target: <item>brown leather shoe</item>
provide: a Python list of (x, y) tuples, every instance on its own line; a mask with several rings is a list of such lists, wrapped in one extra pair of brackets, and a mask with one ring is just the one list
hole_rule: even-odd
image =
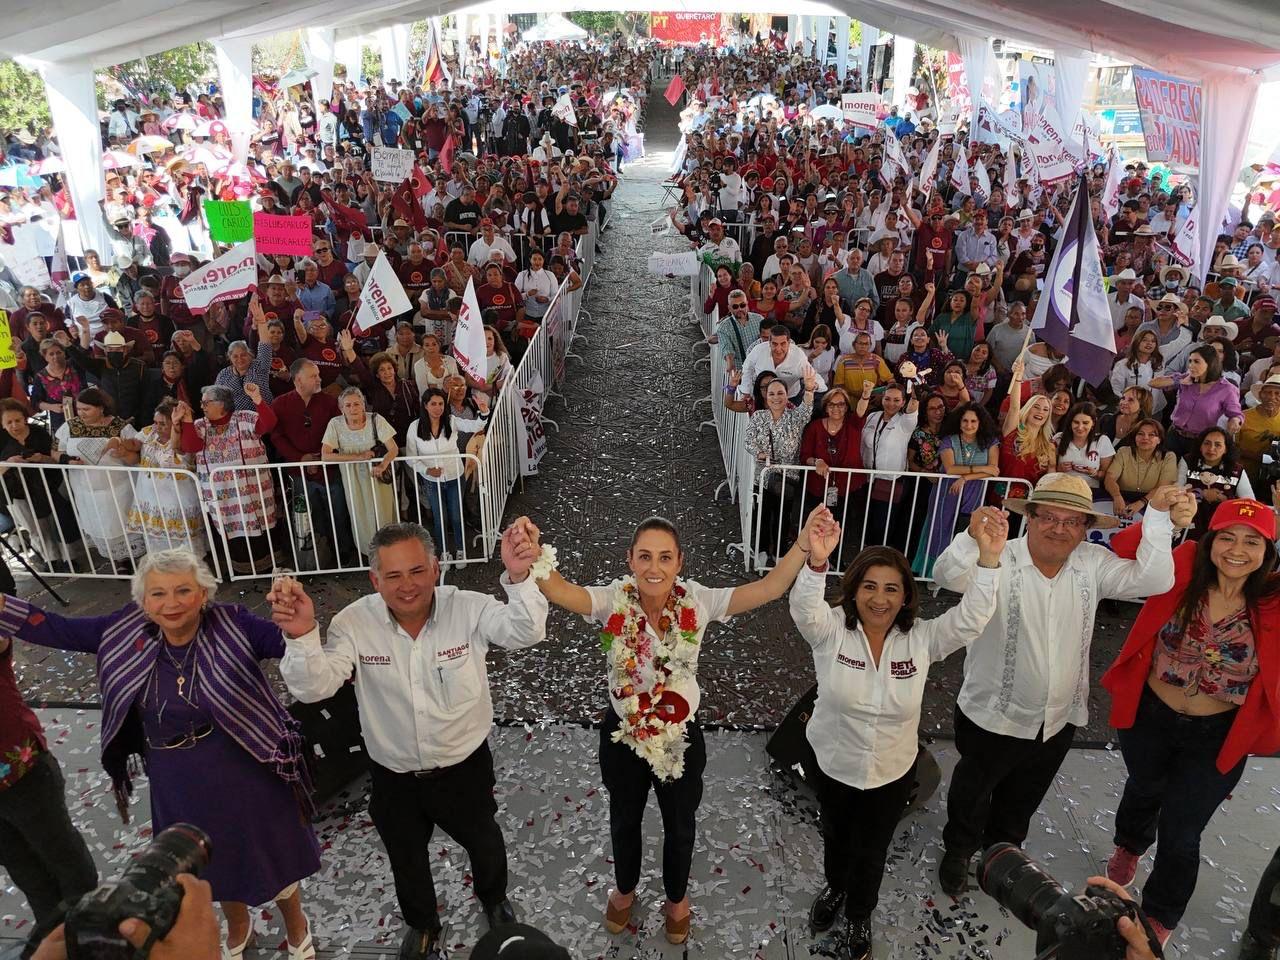
[(664, 916), (665, 936), (669, 943), (676, 945), (685, 943), (689, 935), (691, 920), (691, 912), (676, 920), (668, 912)]
[(605, 927), (610, 934), (617, 935), (627, 928), (630, 923), (632, 909), (635, 902), (634, 898), (625, 908), (615, 908), (611, 895), (607, 901), (604, 923)]

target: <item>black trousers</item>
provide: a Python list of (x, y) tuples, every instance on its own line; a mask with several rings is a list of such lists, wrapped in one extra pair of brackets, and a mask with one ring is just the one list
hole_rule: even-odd
[(862, 790), (835, 780), (824, 773), (815, 761), (810, 768), (813, 772), (810, 778), (820, 803), (820, 815), (824, 845), (823, 864), (826, 883), (833, 890), (846, 893), (845, 914), (852, 921), (869, 919), (877, 903), (888, 851), (900, 819), (907, 806), (914, 779), (915, 765), (901, 778), (878, 787)]
[(943, 835), (947, 853), (966, 856), (999, 842), (1008, 842), (1020, 846), (1026, 839), (1031, 818), (1045, 796), (1073, 741), (1076, 726), (1069, 724), (1045, 741), (1042, 728), (1033, 740), (988, 732), (966, 717), (957, 704), (955, 711), (955, 743), (961, 757), (953, 773), (947, 799), (948, 818)]
[(64, 793), (64, 777), (56, 760), (50, 753), (43, 753), (27, 773), (9, 788), (0, 791), (0, 864), (26, 896), (38, 924), (50, 918), (61, 901), (77, 899), (98, 885), (97, 869), (86, 844), (70, 820)]
[(1207, 717), (1184, 716), (1165, 704), (1149, 687), (1144, 687), (1133, 726), (1117, 732), (1128, 775), (1116, 816), (1115, 843), (1139, 855), (1156, 844), (1154, 867), (1144, 886), (1142, 904), (1145, 913), (1171, 930), (1178, 923), (1196, 887), (1200, 855), (1200, 838), (1211, 817), (1239, 781), (1245, 768), (1245, 758), (1225, 774), (1219, 772), (1215, 761), (1236, 715), (1234, 710)]
[(617, 890), (625, 894), (634, 891), (640, 879), (643, 844), (642, 830), (644, 813), (650, 788), (656, 796), (663, 822), (663, 884), (668, 901), (679, 903), (686, 895), (696, 834), (696, 815), (702, 797), (706, 752), (702, 731), (694, 720), (685, 727), (688, 744), (684, 757), (684, 772), (677, 781), (659, 782), (648, 763), (627, 745), (612, 741), (612, 733), (619, 728), (620, 720), (610, 707), (602, 724), (600, 738), (600, 767), (610, 803), (610, 829)]
[(504, 840), (495, 818), (497, 806), (494, 794), (495, 779), (491, 752), (486, 741), (462, 762), (421, 777), (412, 773), (396, 773), (372, 762), (370, 814), (389, 856), (398, 901), (406, 924), (418, 930), (440, 931), (441, 925), (431, 867), (429, 843), (437, 826), (462, 846), (470, 856), (476, 896), (486, 908), (500, 903), (506, 897), (507, 867)]
[(1280, 847), (1277, 847), (1257, 886), (1248, 918), (1247, 928), (1261, 943), (1271, 946), (1280, 946)]

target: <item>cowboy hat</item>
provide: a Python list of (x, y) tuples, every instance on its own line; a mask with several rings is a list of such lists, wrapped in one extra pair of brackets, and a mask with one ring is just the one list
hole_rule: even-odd
[(1228, 321), (1223, 317), (1219, 315), (1215, 315), (1208, 318), (1203, 325), (1200, 333), (1209, 328), (1219, 329), (1225, 331), (1228, 339), (1234, 341), (1238, 335), (1239, 329), (1236, 323)]
[(1138, 278), (1134, 270), (1130, 268), (1126, 268), (1113, 276), (1113, 281), (1137, 281)]
[(1115, 516), (1097, 512), (1093, 507), (1092, 490), (1082, 477), (1072, 474), (1052, 472), (1043, 476), (1036, 484), (1029, 497), (1005, 499), (1004, 506), (1010, 511), (1024, 515), (1027, 507), (1033, 505), (1043, 505), (1083, 514), (1093, 519), (1096, 527), (1108, 529), (1118, 527), (1120, 522)]
[(1226, 269), (1239, 267), (1241, 262), (1232, 254), (1227, 254), (1222, 257), (1219, 263), (1220, 269)]
[(1257, 400), (1261, 400), (1261, 392), (1263, 388), (1269, 386), (1280, 387), (1280, 375), (1272, 375), (1265, 380), (1253, 384), (1250, 389), (1250, 395)]
[(1172, 264), (1162, 268), (1159, 275), (1159, 279), (1162, 284), (1167, 283), (1169, 274), (1176, 273), (1184, 280), (1189, 279), (1189, 272), (1182, 266), (1176, 264)]

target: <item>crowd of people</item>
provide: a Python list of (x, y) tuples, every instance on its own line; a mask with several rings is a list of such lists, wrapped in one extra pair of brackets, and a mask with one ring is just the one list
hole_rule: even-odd
[[(330, 169), (283, 200), (295, 209), (319, 191), (314, 260), (262, 263), (262, 294), (204, 316), (179, 319), (180, 289), (138, 265), (130, 314), (85, 275), (63, 311), (25, 290), (21, 352), (45, 366), (22, 371), (0, 413), (9, 448), (3, 483), (33, 528), (76, 529), (60, 539), (112, 557), (150, 546), (133, 577), (131, 603), (102, 617), (67, 618), (6, 593), (0, 601), (1, 858), (42, 922), (95, 882), (92, 858), (67, 814), (60, 768), (12, 673), (14, 641), (93, 655), (103, 699), (102, 759), (125, 817), (140, 759), (147, 765), (153, 831), (186, 819), (207, 830), (218, 852), (191, 904), (222, 903), (228, 957), (240, 958), (254, 937), (254, 906), (274, 900), (285, 923), (290, 960), (316, 956), (300, 886), (320, 865), (307, 747), (260, 665), (272, 659), (298, 701), (324, 701), (352, 680), (371, 769), (370, 816), (385, 846), (403, 924), (401, 960), (444, 957), (429, 841), (438, 826), (468, 852), (474, 893), (493, 932), (515, 922), (489, 735), (495, 720), (485, 657), (544, 643), (550, 603), (598, 624), (606, 663), (598, 761), (608, 801), (613, 888), (601, 904), (604, 928), (617, 935), (632, 925), (643, 865), (643, 816), (650, 791), (661, 809), (665, 938), (685, 944), (694, 920), (689, 892), (707, 753), (699, 722), (698, 655), (708, 627), (788, 594), (792, 619), (812, 651), (819, 695), (806, 731), (825, 853), (809, 920), (844, 960), (869, 958), (888, 850), (914, 783), (921, 711), (930, 664), (966, 650), (937, 883), (950, 896), (967, 889), (973, 854), (1002, 841), (1021, 846), (1088, 710), (1095, 611), (1108, 598), (1143, 602), (1125, 645), (1103, 678), (1127, 771), (1106, 876), (1090, 880), (1127, 899), (1145, 853), (1157, 848), (1140, 896), (1148, 926), (1119, 922), (1132, 959), (1154, 957), (1179, 925), (1196, 886), (1201, 834), (1253, 756), (1280, 750), (1276, 513), (1267, 450), (1280, 410), (1271, 298), (1259, 283), (1245, 306), (1224, 254), (1205, 288), (1152, 254), (1140, 214), (1179, 206), (1134, 170), (1123, 211), (1099, 224), (1124, 354), (1110, 383), (1082, 384), (1065, 358), (1027, 333), (1065, 195), (1016, 176), (1017, 196), (946, 188), (954, 145), (939, 149), (938, 183), (916, 179), (935, 134), (904, 116), (866, 136), (810, 119), (802, 107), (831, 88), (826, 68), (764, 41), (729, 55), (704, 45), (679, 58), (691, 94), (678, 226), (717, 275), (705, 307), (722, 311), (714, 342), (732, 373), (722, 402), (747, 416), (746, 451), (759, 466), (766, 576), (717, 589), (688, 578), (679, 529), (659, 517), (640, 523), (625, 554), (627, 575), (587, 587), (569, 582), (533, 520), (519, 517), (501, 535), (504, 601), (439, 583), (440, 565), (467, 507), (445, 471), (413, 472), (434, 519), (429, 531), (397, 501), (398, 454), (437, 455), (478, 429), (548, 288), (508, 273), (542, 269), (502, 198), (524, 197), (570, 282), (573, 239), (616, 177), (609, 152), (518, 163), (442, 161), (428, 144), (419, 172), (451, 199), (439, 227), (420, 228), (382, 212), (383, 240), (344, 260), (340, 242), (353, 206), (325, 195), (377, 188)], [(217, 584), (196, 543), (159, 550), (159, 530), (198, 535), (186, 507), (205, 502), (237, 565), (270, 557), (287, 506), (299, 499), (367, 559), (374, 591), (321, 623), (305, 585), (288, 575), (272, 582), (269, 619), (213, 599)], [(451, 371), (447, 349), (457, 294), (479, 264), (494, 291), (513, 283), (521, 298), (490, 302), (491, 378), (475, 383)], [(532, 81), (590, 92), (612, 74), (643, 97), (649, 52), (618, 48), (534, 58)], [(421, 308), (374, 333), (352, 329), (360, 272), (384, 249)], [(70, 480), (70, 499), (25, 462), (182, 464), (196, 458), (199, 490), (120, 485), (110, 469)], [(1272, 894), (1260, 888), (1243, 955), (1275, 955)], [(919, 577), (961, 594), (960, 603), (933, 621), (919, 619)], [(912, 169), (877, 187), (889, 128), (901, 131)], [(254, 471), (252, 497), (238, 496), (242, 468), (275, 460), (301, 465), (279, 490), (272, 471)], [(974, 144), (996, 181), (1014, 158)], [(833, 564), (843, 566), (836, 603), (825, 600)]]
[[(9, 319), (20, 363), (0, 384), (14, 429), (5, 436), (4, 504), (36, 562), (48, 572), (70, 572), (103, 559), (126, 571), (145, 550), (177, 546), (218, 550), (219, 569), (258, 574), (281, 568), (359, 567), (371, 531), (396, 518), (428, 522), (448, 560), (480, 557), (476, 465), (494, 403), (561, 288), (581, 288), (585, 244), (599, 235), (626, 153), (638, 136), (653, 49), (610, 40), (585, 46), (534, 45), (510, 55), (500, 76), (487, 61), (463, 83), (357, 87), (339, 81), (317, 117), (306, 112), (299, 88), (260, 92), (255, 133), (243, 162), (236, 161), (217, 95), (114, 107), (107, 132), (118, 147), (150, 136), (142, 165), (109, 171), (102, 213), (113, 241), (107, 257), (89, 249), (65, 290), (20, 287)], [(255, 211), (310, 216), (314, 237), (310, 256), (259, 255), (257, 293), (194, 313), (181, 282), (224, 248), (211, 241), (201, 199), (249, 198)], [(413, 308), (371, 326), (357, 325), (361, 291), (378, 256), (388, 258)], [(484, 377), (473, 377), (451, 354), (462, 298), (471, 284), (485, 325)], [(75, 227), (64, 191), (40, 199), (16, 188), (0, 201), (9, 222)], [(373, 181), (369, 155), (380, 144), (413, 150), (417, 161), (408, 187)], [(146, 471), (31, 471), (21, 464), (140, 466)]]
[[(1142, 514), (1152, 490), (1178, 479), (1192, 487), (1202, 507), (1191, 536), (1203, 535), (1215, 504), (1239, 495), (1273, 502), (1280, 466), (1280, 326), (1267, 272), (1250, 265), (1275, 263), (1274, 214), (1268, 211), (1220, 236), (1206, 284), (1170, 257), (1171, 242), (1190, 209), (1191, 188), (1117, 159), (1092, 163), (1083, 171), (1107, 280), (1117, 350), (1111, 375), (1097, 384), (1079, 378), (1064, 355), (1030, 333), (1031, 319), (1077, 179), (1042, 184), (1024, 150), (938, 132), (932, 110), (891, 113), (872, 129), (813, 114), (814, 103), (838, 105), (842, 86), (816, 63), (764, 44), (724, 62), (710, 52), (685, 56), (682, 162), (671, 183), (679, 198), (670, 218), (706, 266), (704, 314), (719, 313), (711, 338), (727, 369), (723, 403), (750, 418), (742, 434), (760, 486), (759, 524), (750, 545), (761, 568), (784, 553), (812, 504), (832, 505), (855, 546), (884, 543), (905, 551), (921, 576), (977, 506), (1021, 493), (1055, 469), (1080, 476), (1103, 508), (1128, 521)], [(832, 468), (886, 473), (828, 474)]]

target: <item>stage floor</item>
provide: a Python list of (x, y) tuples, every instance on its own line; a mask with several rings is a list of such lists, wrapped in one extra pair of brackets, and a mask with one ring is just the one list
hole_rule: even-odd
[[(497, 764), (499, 816), (508, 845), (511, 898), (521, 916), (566, 946), (575, 958), (670, 958), (684, 956), (786, 960), (823, 955), (823, 942), (809, 937), (805, 916), (819, 886), (821, 847), (813, 803), (769, 771), (763, 734), (713, 731), (707, 734), (708, 762), (691, 886), (695, 923), (687, 949), (668, 946), (661, 933), (660, 819), (652, 801), (646, 822), (646, 862), (636, 929), (612, 938), (601, 928), (600, 911), (611, 880), (606, 804), (596, 761), (598, 731), (559, 724), (496, 728), (491, 740)], [(946, 786), (956, 756), (952, 745), (942, 741), (933, 748), (944, 774), (941, 790), (903, 821), (893, 844), (875, 923), (878, 958), (1030, 960), (1034, 936), (977, 889), (954, 901), (935, 884)], [(400, 921), (384, 852), (369, 817), (363, 779), (326, 807), (317, 826), (323, 850), (321, 872), (305, 883), (304, 896), (322, 957), (392, 957), (399, 942)], [(1253, 759), (1239, 788), (1211, 823), (1204, 837), (1199, 887), (1173, 943), (1175, 957), (1233, 957), (1254, 886), (1275, 844), (1274, 818), (1280, 807), (1280, 766), (1275, 759)], [(1118, 752), (1076, 749), (1069, 757), (1034, 824), (1026, 849), (1069, 889), (1103, 868), (1124, 771)], [(114, 875), (150, 838), (146, 786), (139, 790), (133, 826), (121, 826), (97, 757), (98, 711), (49, 709), (39, 711), (67, 777), (67, 798), (105, 878)], [(478, 904), (470, 894), (467, 858), (447, 836), (433, 838), (435, 875), (453, 958), (465, 958), (484, 927)], [(21, 937), (29, 914), (21, 896), (0, 871), (0, 939)], [(260, 948), (249, 957), (268, 957), (284, 939), (270, 908), (258, 914)]]

